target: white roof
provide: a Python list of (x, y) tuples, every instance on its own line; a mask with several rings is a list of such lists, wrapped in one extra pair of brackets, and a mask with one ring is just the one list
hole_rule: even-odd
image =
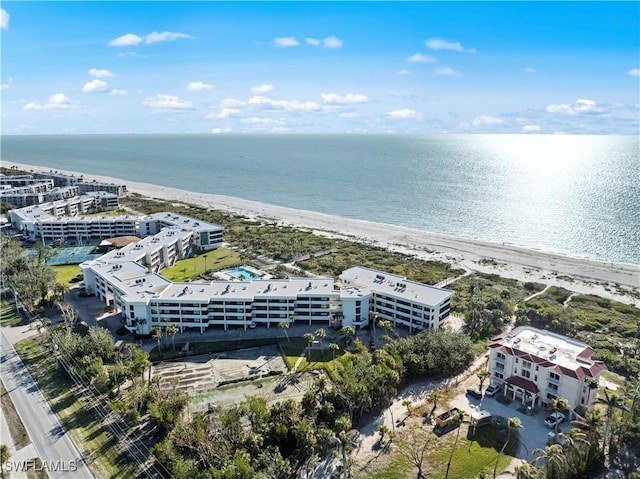
[(293, 299), (299, 296), (320, 296), (335, 295), (339, 293), (333, 289), (334, 283), (333, 279), (325, 278), (297, 278), (285, 280), (255, 280), (247, 282), (243, 281), (216, 281), (209, 283), (196, 282), (184, 283), (173, 283), (160, 294), (160, 298), (166, 299), (191, 301), (228, 300), (232, 299), (252, 301), (256, 298)]
[(164, 222), (173, 225), (173, 226), (187, 229), (198, 232), (202, 232), (214, 230), (217, 231), (221, 231), (224, 229), (220, 226), (215, 224), (205, 222), (201, 220), (177, 213), (171, 212), (162, 212), (149, 215), (150, 218)]
[(369, 290), (379, 294), (385, 294), (411, 302), (424, 304), (432, 306), (438, 305), (453, 295), (452, 291), (408, 280), (404, 277), (386, 272), (358, 266), (344, 271), (339, 277), (344, 281), (359, 287), (360, 291), (352, 291), (348, 294), (366, 294)]

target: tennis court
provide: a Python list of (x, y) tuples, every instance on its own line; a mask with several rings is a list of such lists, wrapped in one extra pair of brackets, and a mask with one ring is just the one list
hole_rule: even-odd
[[(92, 260), (102, 255), (103, 254), (95, 254), (95, 246), (84, 246), (80, 247), (55, 248), (53, 252), (53, 256), (48, 260), (47, 265), (53, 265), (80, 264), (81, 262)], [(37, 250), (26, 250), (26, 255), (37, 255)]]
[(55, 254), (48, 262), (49, 265), (78, 264), (86, 261), (92, 260), (102, 255), (94, 253), (95, 247), (93, 246), (80, 246), (82, 247), (55, 248)]

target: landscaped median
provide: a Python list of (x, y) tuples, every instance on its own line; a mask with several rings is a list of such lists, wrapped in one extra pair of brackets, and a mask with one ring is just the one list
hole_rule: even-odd
[(70, 386), (70, 381), (57, 370), (51, 360), (51, 354), (46, 348), (42, 346), (39, 339), (26, 339), (16, 344), (15, 348), (36, 381), (66, 430), (70, 432), (80, 451), (90, 451), (92, 455), (90, 466), (95, 475), (100, 478), (119, 478), (126, 479), (135, 476), (135, 471), (131, 469), (129, 460), (119, 452), (117, 438), (109, 437), (100, 425), (76, 398)]

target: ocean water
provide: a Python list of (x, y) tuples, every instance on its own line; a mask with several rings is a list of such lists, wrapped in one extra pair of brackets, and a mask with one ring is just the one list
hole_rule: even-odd
[(214, 194), (233, 196), (272, 204), (409, 227), (441, 233), (614, 262), (640, 264), (640, 144), (638, 136), (504, 135), (255, 135), (81, 135), (75, 136), (3, 136), (1, 150), (3, 160), (109, 176)]

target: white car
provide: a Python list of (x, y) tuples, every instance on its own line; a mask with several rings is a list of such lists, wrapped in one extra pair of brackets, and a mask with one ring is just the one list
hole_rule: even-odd
[(552, 428), (559, 424), (563, 422), (565, 418), (564, 414), (563, 414), (559, 412), (554, 412), (548, 416), (544, 421), (545, 425)]
[(501, 389), (501, 388), (502, 387), (497, 384), (490, 384), (485, 391), (485, 396), (489, 396), (489, 397), (493, 396), (498, 393)]

